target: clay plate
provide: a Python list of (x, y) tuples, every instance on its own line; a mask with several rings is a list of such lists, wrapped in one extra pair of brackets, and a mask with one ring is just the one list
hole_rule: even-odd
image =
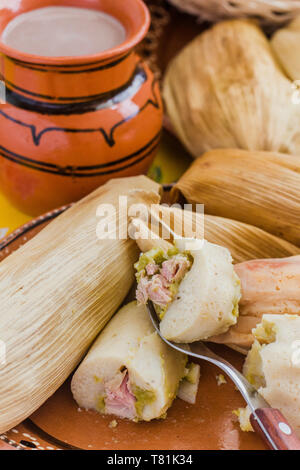
[[(244, 401), (229, 379), (225, 385), (217, 386), (216, 377), (220, 372), (217, 368), (205, 362), (201, 362), (201, 378), (198, 395), (197, 404), (193, 406), (176, 399), (165, 420), (159, 420), (148, 423), (135, 424), (126, 420), (118, 420), (118, 426), (112, 430), (109, 425), (113, 417), (103, 416), (95, 412), (80, 410), (72, 398), (70, 390), (70, 377), (65, 383), (44, 405), (26, 420), (15, 428), (0, 436), (0, 450), (24, 449), (29, 450), (33, 449), (48, 450), (54, 449), (141, 450), (195, 450), (199, 449), (214, 450), (232, 450), (243, 449), (260, 450), (266, 448), (259, 437), (253, 433), (242, 433), (232, 412), (236, 408), (244, 406)], [(0, 245), (0, 261), (32, 238), (57, 216), (69, 207), (63, 207), (38, 218), (25, 225), (7, 237)], [(223, 346), (214, 346), (215, 351), (222, 355), (241, 370), (243, 356)]]

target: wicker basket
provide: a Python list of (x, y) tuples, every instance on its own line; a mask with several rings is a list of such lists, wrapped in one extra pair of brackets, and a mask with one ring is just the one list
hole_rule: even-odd
[(250, 17), (259, 20), (262, 24), (275, 25), (280, 25), (300, 14), (300, 0), (294, 0), (213, 0), (169, 0), (169, 2), (184, 11), (198, 16), (201, 20), (214, 21), (226, 18), (233, 18)]
[(146, 61), (154, 73), (157, 79), (160, 80), (161, 78), (161, 71), (158, 65), (158, 50), (163, 33), (165, 28), (169, 23), (171, 19), (167, 7), (169, 6), (165, 0), (144, 0), (148, 7), (150, 11), (152, 20), (150, 29), (145, 39), (138, 48), (138, 51), (140, 54)]

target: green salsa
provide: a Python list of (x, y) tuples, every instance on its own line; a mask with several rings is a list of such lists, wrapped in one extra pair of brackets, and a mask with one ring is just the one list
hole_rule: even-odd
[(154, 392), (150, 390), (144, 390), (138, 387), (135, 387), (133, 392), (136, 399), (135, 407), (138, 417), (141, 417), (143, 410), (145, 406), (154, 402), (156, 398), (156, 396)]
[(101, 395), (98, 398), (96, 406), (96, 408), (99, 412), (103, 412), (105, 408), (105, 397)]
[[(190, 252), (186, 251), (180, 253), (177, 247), (174, 244), (166, 253), (162, 248), (156, 247), (152, 249), (147, 252), (141, 254), (138, 261), (134, 266), (136, 270), (136, 278), (138, 283), (141, 278), (146, 275), (149, 279), (153, 276), (146, 274), (146, 268), (148, 264), (152, 263), (157, 265), (160, 270), (164, 261), (171, 259), (177, 255), (180, 254), (185, 257), (189, 262), (191, 267), (194, 260)], [(176, 281), (172, 281), (168, 288), (170, 292), (172, 300), (174, 300), (178, 292), (180, 284), (183, 279)], [(169, 304), (163, 307), (158, 305), (154, 304), (155, 310), (161, 321), (162, 320), (169, 306)]]

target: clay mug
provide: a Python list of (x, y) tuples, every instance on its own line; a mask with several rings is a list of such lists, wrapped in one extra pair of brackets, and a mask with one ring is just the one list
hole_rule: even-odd
[(6, 104), (0, 104), (0, 188), (12, 203), (22, 211), (31, 215), (38, 215), (53, 208), (78, 200), (109, 179), (145, 173), (153, 160), (159, 144), (163, 113), (158, 84), (149, 68), (135, 52), (135, 47), (144, 39), (150, 24), (149, 12), (142, 0), (10, 0), (0, 10), (0, 35), (10, 21), (18, 15), (38, 8), (50, 6), (70, 6), (92, 8), (112, 15), (122, 23), (127, 33), (127, 39), (117, 47), (95, 55), (72, 57), (44, 57), (23, 53), (8, 46), (0, 41), (0, 78), (6, 85)]

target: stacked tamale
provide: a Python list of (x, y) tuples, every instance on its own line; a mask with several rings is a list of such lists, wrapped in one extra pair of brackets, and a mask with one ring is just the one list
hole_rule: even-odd
[(256, 226), (300, 247), (300, 212), (299, 208), (300, 198), (300, 158), (296, 156), (279, 154), (272, 152), (258, 152), (235, 149), (220, 149), (218, 150), (211, 150), (195, 161), (174, 187), (173, 196), (177, 201), (179, 191), (191, 203), (205, 203), (205, 213), (217, 216), (233, 219)]
[(300, 155), (300, 139), (299, 130), (300, 108), (294, 105), (292, 83), (284, 73), (273, 54), (270, 44), (263, 32), (255, 24), (245, 20), (223, 21), (201, 34), (184, 48), (170, 63), (164, 79), (164, 87), (163, 91), (168, 115), (175, 132), (192, 155), (197, 158), (205, 151), (216, 148), (238, 148), (250, 150), (272, 151)]

